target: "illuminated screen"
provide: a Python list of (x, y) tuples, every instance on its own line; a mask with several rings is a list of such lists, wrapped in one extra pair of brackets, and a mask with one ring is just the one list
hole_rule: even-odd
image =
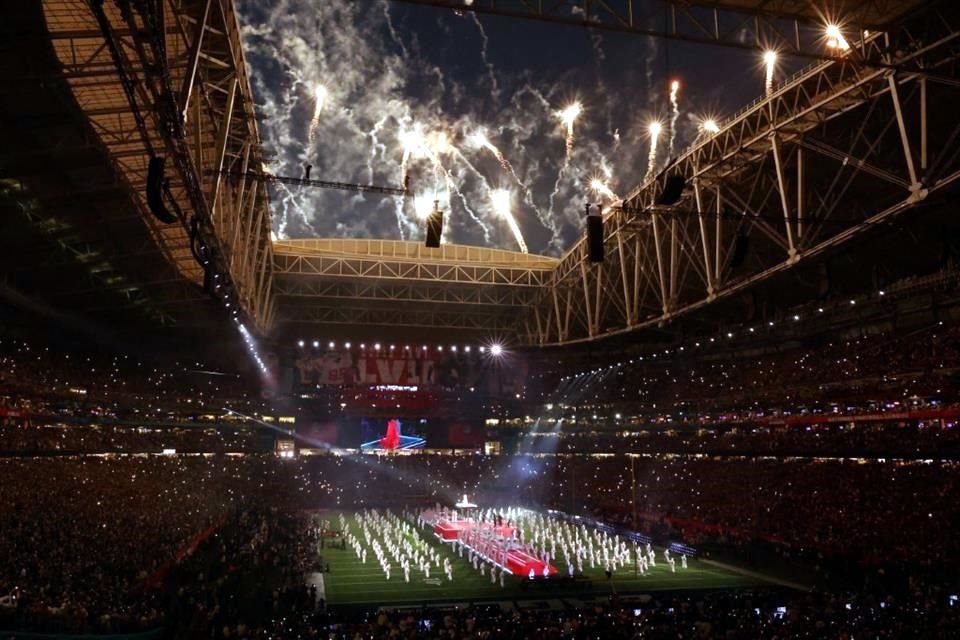
[(472, 425), (463, 420), (405, 417), (396, 418), (378, 417), (341, 417), (337, 425), (337, 445), (344, 448), (369, 450), (404, 450), (424, 448), (442, 449), (447, 448), (482, 448), (485, 441), (485, 428), (481, 425)]
[(361, 419), (361, 450), (398, 450), (423, 448), (427, 441), (425, 437), (418, 434), (416, 429), (418, 425), (416, 420), (405, 421), (397, 418), (392, 418), (387, 420)]

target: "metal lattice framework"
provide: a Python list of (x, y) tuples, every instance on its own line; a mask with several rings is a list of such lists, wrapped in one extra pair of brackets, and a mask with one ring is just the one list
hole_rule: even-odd
[[(180, 0), (103, 2), (80, 0), (44, 0), (43, 7), (49, 33), (74, 98), (88, 119), (159, 247), (183, 277), (197, 284), (203, 283), (203, 270), (191, 249), (191, 236), (200, 238), (212, 249), (211, 262), (226, 276), (257, 329), (269, 329), (272, 319), (270, 219), (266, 188), (254, 180), (223, 175), (232, 171), (242, 174), (261, 166), (260, 143), (235, 11), (231, 0)], [(166, 156), (169, 190), (182, 223), (163, 225), (150, 214), (146, 201), (147, 164), (151, 155)]]
[[(648, 180), (605, 217), (606, 263), (590, 263), (584, 238), (562, 260), (526, 322), (529, 342), (544, 345), (583, 341), (664, 323), (789, 269), (933, 198), (960, 179), (960, 154), (956, 147), (960, 124), (954, 106), (960, 94), (956, 62), (960, 53), (960, 19), (955, 6), (945, 3), (889, 34), (874, 34), (866, 43), (875, 56), (904, 71), (828, 61), (806, 69), (723, 124), (720, 132), (700, 140), (656, 179)], [(683, 176), (689, 185), (679, 201), (668, 207), (657, 205), (669, 174)]]
[(434, 250), (417, 242), (382, 240), (324, 239), (279, 241), (275, 243), (275, 293), (281, 301), (284, 321), (296, 323), (364, 324), (487, 330), (515, 333), (518, 315), (532, 304), (538, 291), (546, 286), (557, 263), (555, 259), (495, 249), (446, 244)]

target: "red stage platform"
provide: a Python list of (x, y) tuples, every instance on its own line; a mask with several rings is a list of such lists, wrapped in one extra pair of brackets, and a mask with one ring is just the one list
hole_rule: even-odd
[(424, 523), (431, 524), (435, 535), (444, 542), (453, 542), (458, 540), (465, 546), (491, 562), (518, 576), (529, 577), (531, 569), (536, 579), (557, 574), (557, 569), (534, 556), (528, 549), (517, 540), (515, 527), (503, 525), (497, 526), (467, 518), (460, 519), (440, 518), (436, 511), (430, 510), (420, 514)]
[(536, 578), (544, 577), (544, 567), (547, 567), (547, 576), (555, 575), (557, 572), (556, 568), (551, 565), (547, 565), (522, 549), (516, 549), (508, 551), (505, 565), (510, 573), (524, 577), (528, 577), (532, 568)]
[(434, 532), (442, 541), (453, 541), (459, 538), (461, 534), (465, 529), (464, 525), (466, 521), (460, 521), (452, 522), (443, 520), (436, 523), (433, 527)]
[(477, 523), (472, 520), (464, 519), (455, 521), (445, 520), (440, 520), (433, 525), (434, 533), (440, 538), (445, 541), (452, 541), (462, 537), (464, 532), (475, 529), (481, 529), (488, 530), (498, 536), (506, 538), (513, 538), (516, 531), (514, 527), (506, 526), (496, 526), (486, 523)]

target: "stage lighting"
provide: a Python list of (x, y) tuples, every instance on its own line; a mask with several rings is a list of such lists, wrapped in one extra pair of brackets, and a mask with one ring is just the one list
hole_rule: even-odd
[(334, 349), (335, 347), (335, 343), (332, 341), (331, 341), (328, 346), (329, 349)]
[(319, 341), (315, 340), (314, 340), (312, 344), (313, 347), (315, 348), (319, 348)]
[(503, 353), (503, 349), (501, 345), (497, 344), (495, 344), (491, 346), (491, 354), (494, 356), (499, 356)]
[(381, 347), (380, 343), (375, 343), (374, 348), (375, 350), (379, 351)]
[(346, 342), (344, 346), (345, 346), (346, 349), (350, 349), (351, 348), (351, 344), (350, 342)]
[(471, 347), (470, 346), (466, 346), (465, 345), (464, 350), (466, 353), (470, 353), (471, 349)]
[(299, 340), (298, 342), (298, 346), (302, 348), (303, 347), (305, 346), (305, 342), (303, 340)]

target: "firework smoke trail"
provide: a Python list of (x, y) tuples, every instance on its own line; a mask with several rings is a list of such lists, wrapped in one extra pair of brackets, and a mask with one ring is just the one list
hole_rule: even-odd
[(477, 149), (485, 149), (491, 152), (495, 157), (501, 166), (503, 168), (510, 173), (513, 178), (521, 188), (528, 190), (525, 184), (519, 177), (509, 162), (498, 148), (492, 144), (482, 130), (479, 130), (469, 137), (468, 142)]
[(566, 153), (568, 157), (572, 153), (574, 138), (574, 124), (582, 112), (582, 105), (578, 102), (574, 102), (555, 114), (564, 126), (566, 131), (565, 146), (566, 144)]
[(680, 87), (680, 82), (676, 80), (671, 81), (669, 98), (671, 107), (670, 134), (668, 152), (668, 158), (673, 158), (677, 124), (679, 117), (678, 95)]
[(507, 190), (499, 189), (491, 192), (491, 201), (494, 212), (505, 219), (514, 236), (516, 241), (519, 246), (522, 253), (528, 253), (528, 248), (511, 210), (511, 193)]
[(390, 11), (390, 2), (383, 3), (383, 10), (385, 21), (392, 39), (399, 47), (403, 58), (409, 58), (408, 52), (404, 44), (395, 29)]
[(765, 94), (769, 97), (773, 92), (773, 86), (774, 76), (777, 60), (777, 52), (769, 50), (764, 53), (763, 59), (765, 67)]
[(591, 180), (590, 187), (594, 192), (607, 198), (612, 201), (618, 201), (621, 199), (609, 187), (606, 183), (598, 178)]
[(310, 124), (308, 135), (308, 146), (312, 147), (315, 136), (316, 130), (320, 120), (320, 116), (327, 98), (328, 92), (325, 86), (321, 84), (316, 86), (314, 90), (314, 112)]
[(389, 116), (385, 116), (376, 122), (370, 131), (366, 132), (366, 136), (370, 138), (371, 144), (369, 158), (367, 163), (368, 177), (368, 182), (372, 185), (375, 181), (375, 173), (373, 164), (377, 157), (379, 151), (382, 157), (386, 150), (386, 145), (379, 142), (377, 135), (385, 124)]
[[(461, 152), (450, 142), (447, 134), (442, 131), (435, 131), (425, 135), (419, 123), (414, 123), (413, 127), (401, 133), (400, 141), (404, 148), (403, 165), (405, 169), (408, 160), (421, 158), (426, 159), (430, 162), (436, 179), (445, 183), (448, 192), (453, 191), (460, 199), (470, 218), (479, 225), (484, 235), (485, 241), (489, 243), (491, 229), (475, 212), (469, 205), (466, 197), (454, 179), (452, 173), (443, 166), (441, 159), (441, 155), (453, 155), (464, 159)], [(467, 162), (470, 167), (483, 181), (488, 191), (490, 188), (482, 174)]]
[[(453, 241), (486, 245), (486, 225), (493, 242), (517, 246), (490, 206), (490, 191), (459, 156), (444, 156), (442, 178), (423, 155), (397, 143), (397, 135), (420, 121), (423, 132), (486, 130), (504, 160), (496, 167), (468, 146), (455, 141), (480, 171), (491, 171), (490, 184), (511, 189), (517, 221), (526, 236), (527, 216), (535, 211), (544, 229), (530, 230), (529, 250), (562, 251), (582, 224), (583, 180), (579, 176), (580, 159), (597, 158), (602, 150), (611, 153), (613, 128), (596, 140), (582, 118), (573, 125), (575, 137), (571, 156), (561, 161), (559, 146), (550, 154), (536, 153), (557, 137), (555, 110), (564, 107), (552, 77), (533, 77), (527, 72), (505, 73), (495, 61), (496, 35), (479, 19), (489, 39), (487, 59), (479, 73), (490, 91), (489, 62), (500, 93), (500, 102), (477, 101), (474, 87), (442, 71), (441, 52), (450, 42), (441, 42), (435, 47), (418, 42), (406, 25), (392, 20), (389, 2), (352, 3), (346, 0), (276, 0), (270, 3), (240, 0), (238, 8), (266, 157), (277, 175), (300, 175), (308, 155), (316, 159), (313, 170), (327, 178), (360, 183), (400, 182), (407, 173), (418, 191), (434, 188), (447, 192), (457, 220), (449, 229)], [(294, 197), (282, 190), (275, 190), (273, 225), (290, 236), (307, 235), (381, 238), (416, 237), (423, 230), (414, 213), (413, 198), (384, 198), (305, 188), (298, 197), (293, 185)], [(621, 126), (622, 142), (616, 155), (644, 154), (643, 141)], [(328, 91), (308, 148), (308, 132), (316, 107), (314, 90), (321, 83)], [(468, 203), (480, 223), (460, 214), (458, 201)], [(554, 209), (548, 216), (546, 203), (557, 176)], [(482, 58), (481, 36), (476, 38), (476, 63)], [(599, 60), (600, 38), (590, 36)], [(503, 186), (493, 179), (493, 171), (505, 177)], [(477, 26), (464, 22), (468, 37)], [(599, 173), (604, 182), (614, 184), (613, 180)], [(456, 34), (442, 31), (448, 40)], [(568, 165), (557, 175), (561, 163)]]
[[(450, 172), (446, 171), (445, 177), (447, 186), (457, 195), (469, 217), (481, 228), (484, 236), (484, 241), (489, 243), (491, 238), (491, 229), (489, 225), (482, 220), (470, 206), (466, 197), (454, 180)], [(444, 229), (448, 228), (445, 225)]]
[[(654, 64), (658, 55), (657, 40), (652, 37), (647, 37), (647, 54), (644, 59), (645, 69), (646, 91), (648, 101), (648, 105), (652, 108), (657, 104), (658, 92), (653, 82), (654, 70)], [(650, 20), (648, 27), (657, 28)]]
[(487, 69), (489, 79), (491, 86), (491, 93), (494, 100), (499, 100), (500, 94), (500, 90), (494, 72), (493, 66), (489, 61), (488, 56), (489, 40), (486, 32), (476, 13), (471, 11), (469, 13), (478, 30), (482, 40), (481, 53), (481, 58), (483, 63)]
[(660, 122), (656, 121), (652, 121), (648, 126), (648, 131), (650, 139), (650, 144), (648, 158), (648, 167), (646, 177), (648, 178), (653, 175), (656, 169), (657, 159), (658, 140), (662, 130), (662, 126)]
[(562, 180), (568, 170), (571, 157), (573, 152), (574, 136), (574, 124), (579, 116), (582, 112), (582, 105), (576, 101), (554, 114), (564, 126), (566, 134), (565, 139), (565, 154), (563, 162), (557, 174), (553, 189), (549, 197), (548, 218), (553, 217), (555, 199), (559, 192)]
[(286, 228), (289, 223), (290, 206), (291, 206), (307, 226), (309, 226), (310, 220), (300, 205), (298, 194), (291, 191), (288, 186), (282, 183), (277, 183), (287, 194), (281, 199), (282, 213), (281, 220), (277, 232), (277, 236), (282, 239), (286, 239)]

